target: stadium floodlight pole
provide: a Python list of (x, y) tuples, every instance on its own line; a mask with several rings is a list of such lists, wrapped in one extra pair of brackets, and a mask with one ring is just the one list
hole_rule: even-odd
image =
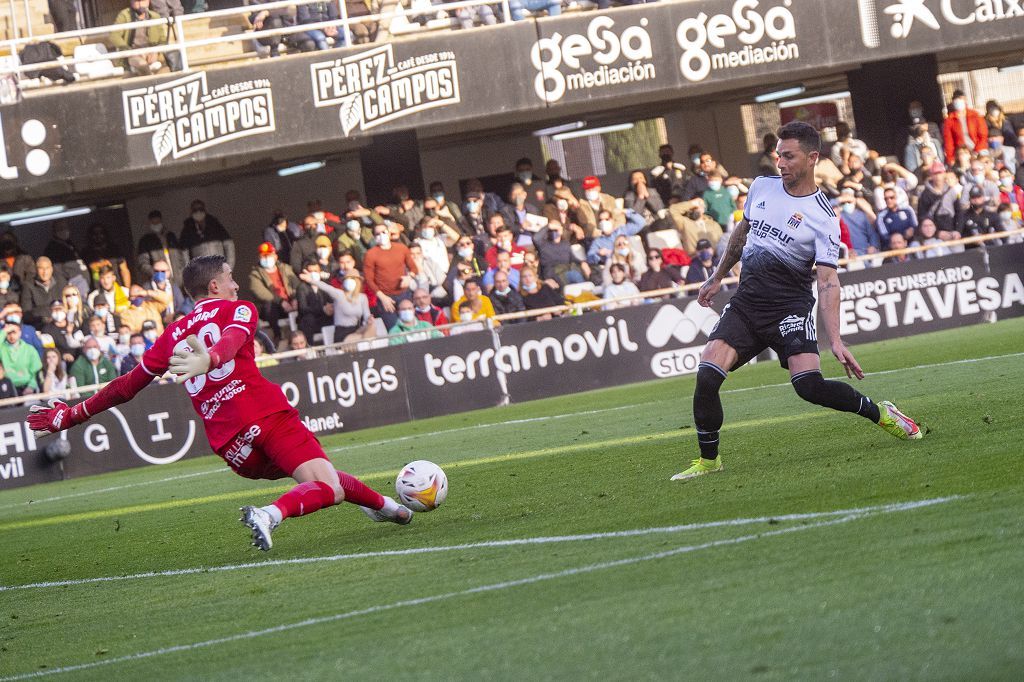
[(184, 33), (184, 22), (181, 15), (178, 15), (173, 18), (175, 26), (175, 30), (178, 46), (178, 50), (180, 57), (182, 71), (187, 72), (190, 70)]

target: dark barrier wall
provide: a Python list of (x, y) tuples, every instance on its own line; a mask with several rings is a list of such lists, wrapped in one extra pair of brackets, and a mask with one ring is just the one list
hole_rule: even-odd
[(370, 47), (356, 47), (201, 72), (125, 80), (68, 93), (57, 90), (37, 93), (20, 103), (0, 107), (0, 204), (20, 198), (74, 193), (81, 179), (113, 187), (147, 178), (181, 176), (195, 161), (236, 157), (233, 163), (251, 162), (253, 153), (407, 130), (484, 121), (528, 112), (543, 113), (547, 118), (592, 102), (605, 108), (644, 101), (672, 100), (717, 89), (758, 87), (820, 69), (856, 67), (863, 63), (980, 45), (1011, 47), (1024, 36), (1024, 11), (1007, 0), (985, 4), (973, 0), (909, 1), (900, 13), (889, 0), (703, 0), (699, 2), (669, 2), (522, 22), (489, 30), (431, 34)]
[[(707, 339), (730, 295), (723, 291), (712, 309), (701, 308), (692, 297), (539, 322), (504, 325), (493, 331), (481, 331), (361, 352), (287, 363), (263, 369), (265, 376), (279, 385), (313, 433), (328, 434), (611, 386), (693, 373)], [(1024, 315), (1024, 244), (949, 256), (840, 274), (843, 285), (841, 316), (844, 341), (856, 344)], [(0, 410), (0, 489), (151, 464), (162, 464), (210, 453), (201, 424), (182, 388), (166, 383), (147, 388), (143, 398), (123, 405), (61, 435), (69, 441), (73, 454), (61, 463), (49, 464), (40, 451), (53, 437), (37, 442), (25, 424), (26, 408)]]

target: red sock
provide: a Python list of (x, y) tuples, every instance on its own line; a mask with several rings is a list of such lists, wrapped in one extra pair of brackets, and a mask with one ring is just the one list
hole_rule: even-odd
[(335, 496), (334, 489), (329, 484), (319, 481), (309, 481), (296, 486), (276, 500), (273, 504), (280, 510), (283, 518), (305, 515), (335, 504)]
[(341, 471), (337, 471), (338, 477), (345, 494), (345, 501), (361, 506), (368, 507), (375, 510), (380, 510), (384, 505), (384, 500), (383, 496), (367, 486), (358, 479), (351, 475)]

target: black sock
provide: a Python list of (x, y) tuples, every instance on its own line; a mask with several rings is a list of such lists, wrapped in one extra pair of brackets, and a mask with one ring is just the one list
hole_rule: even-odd
[(718, 455), (719, 433), (724, 417), (719, 392), (720, 388), (726, 377), (726, 371), (713, 363), (701, 361), (698, 368), (696, 387), (694, 392), (693, 411), (701, 457), (708, 460), (715, 460)]
[(848, 384), (838, 381), (824, 380), (819, 370), (810, 370), (796, 374), (792, 377), (791, 381), (798, 395), (806, 401), (840, 411), (855, 413), (875, 423), (879, 422), (880, 414), (878, 406), (868, 397), (862, 394)]

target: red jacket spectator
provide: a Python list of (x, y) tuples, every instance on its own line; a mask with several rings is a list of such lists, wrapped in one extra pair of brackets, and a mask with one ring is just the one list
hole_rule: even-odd
[[(526, 249), (516, 244), (512, 244), (510, 250), (512, 267), (517, 270), (521, 269), (525, 262), (525, 257)], [(490, 247), (485, 254), (485, 259), (489, 268), (493, 270), (497, 268), (497, 258), (498, 248), (496, 245)]]
[(376, 294), (382, 291), (389, 296), (394, 296), (407, 291), (407, 287), (403, 286), (401, 280), (407, 273), (418, 274), (418, 269), (408, 248), (399, 242), (392, 242), (389, 248), (375, 247), (369, 250), (365, 256), (363, 272), (369, 290)]
[[(957, 148), (965, 145), (966, 141), (964, 134), (963, 125), (958, 115), (955, 112), (946, 118), (943, 124), (944, 151), (947, 165), (952, 165), (955, 160), (955, 152)], [(964, 112), (967, 129), (974, 146), (975, 151), (988, 148), (988, 126), (982, 115), (968, 107)]]

